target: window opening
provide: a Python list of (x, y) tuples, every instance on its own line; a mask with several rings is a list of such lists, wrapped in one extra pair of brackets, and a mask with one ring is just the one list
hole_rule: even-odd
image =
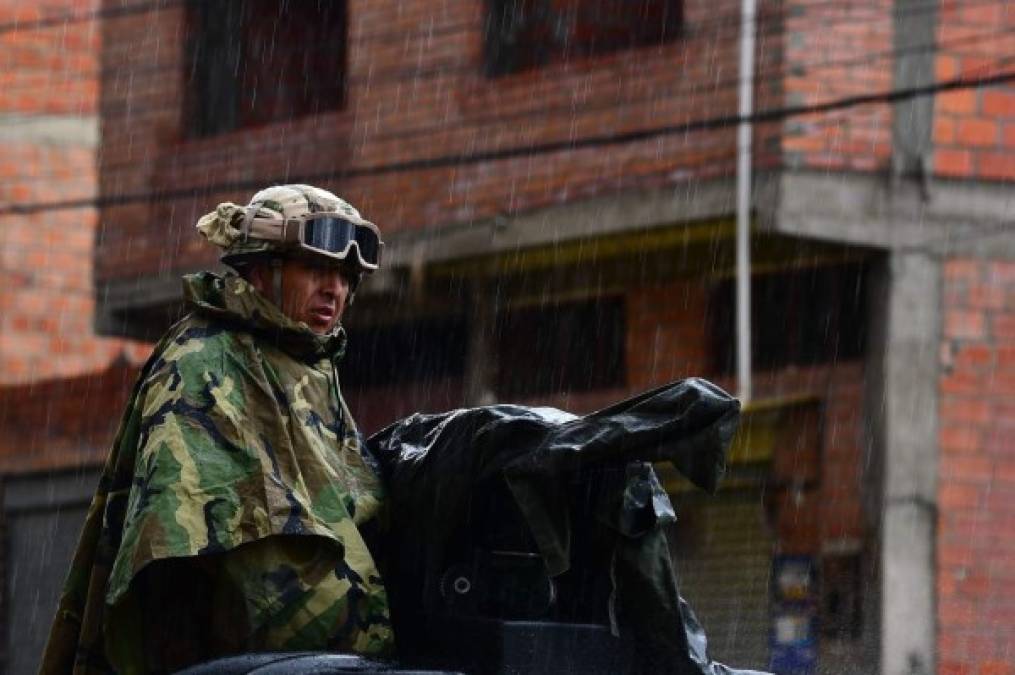
[(425, 382), (451, 378), (462, 378), (465, 367), (465, 355), (468, 341), (465, 319), (460, 317), (435, 317), (388, 325), (348, 327), (348, 347), (340, 365), (343, 388), (363, 388)]
[(346, 55), (346, 2), (342, 0), (193, 0), (187, 5), (188, 53), (187, 93), (185, 101), (188, 132), (195, 136), (209, 136), (241, 128), (254, 127), (341, 108), (344, 102)]
[(486, 48), (486, 71), (489, 76), (494, 77), (541, 67), (551, 63), (602, 55), (637, 47), (664, 43), (677, 38), (682, 20), (682, 2), (678, 0), (488, 0)]
[[(864, 355), (867, 329), (866, 272), (861, 264), (795, 270), (790, 272), (754, 277), (752, 281), (752, 358), (755, 370), (771, 370), (793, 365), (805, 366), (859, 358)], [(712, 346), (712, 371), (718, 374), (735, 373), (735, 280), (730, 279), (719, 284), (711, 294), (709, 317)]]
[(512, 309), (500, 313), (498, 317), (496, 343), (498, 369), (496, 383), (497, 396), (502, 399), (572, 391), (582, 391), (621, 386), (625, 383), (625, 303), (621, 296), (588, 301)]

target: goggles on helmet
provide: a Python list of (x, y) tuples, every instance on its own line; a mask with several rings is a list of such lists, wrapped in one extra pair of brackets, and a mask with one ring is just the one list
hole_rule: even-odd
[(347, 260), (351, 251), (355, 248), (359, 266), (371, 271), (378, 269), (383, 245), (378, 228), (370, 222), (355, 223), (338, 213), (319, 212), (282, 220), (248, 216), (244, 225), (245, 235), (277, 242), (342, 261)]

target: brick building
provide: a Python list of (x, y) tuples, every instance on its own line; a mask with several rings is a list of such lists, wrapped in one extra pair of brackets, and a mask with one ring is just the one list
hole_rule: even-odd
[[(740, 3), (693, 0), (520, 0), (284, 2), (280, 0), (166, 2), (139, 9), (107, 0), (87, 31), (25, 30), (0, 34), (0, 45), (16, 56), (22, 40), (69, 60), (45, 66), (82, 90), (75, 104), (5, 93), (11, 110), (47, 121), (100, 125), (98, 152), (20, 137), (33, 164), (19, 158), (3, 172), (6, 203), (42, 204), (28, 215), (0, 208), (3, 265), (0, 420), (17, 431), (4, 449), (4, 470), (44, 482), (74, 479), (95, 467), (143, 348), (123, 339), (153, 340), (180, 311), (179, 275), (215, 265), (215, 252), (192, 232), (196, 218), (222, 200), (241, 202), (270, 182), (311, 182), (342, 194), (382, 227), (387, 244), (385, 268), (360, 292), (348, 322), (352, 342), (341, 376), (353, 413), (368, 433), (406, 413), (496, 400), (548, 404), (584, 412), (671, 379), (701, 374), (734, 391), (734, 203)], [(673, 542), (689, 597), (709, 632), (715, 657), (744, 666), (767, 667), (775, 636), (813, 638), (820, 673), (1005, 673), (1015, 659), (1015, 549), (1005, 542), (1015, 508), (1015, 229), (1015, 86), (999, 84), (802, 114), (806, 106), (1013, 69), (1015, 12), (1000, 0), (960, 2), (785, 0), (762, 4), (757, 20), (755, 106), (762, 114), (753, 143), (752, 260), (754, 392), (720, 497), (703, 499), (663, 472), (682, 519)], [(90, 328), (30, 312), (69, 296), (67, 287), (81, 291), (75, 321), (91, 317), (105, 338), (75, 340)], [(779, 597), (779, 578), (795, 565), (816, 579), (793, 603)], [(92, 404), (87, 424), (53, 424), (77, 392)], [(73, 225), (80, 256), (55, 247), (65, 219)], [(9, 504), (30, 490), (8, 479)], [(44, 208), (80, 196), (85, 208)], [(86, 265), (95, 233), (94, 288)], [(67, 359), (44, 358), (61, 346)]]
[(147, 346), (119, 338), (98, 336), (93, 329), (96, 303), (93, 254), (98, 212), (94, 205), (15, 214), (10, 207), (57, 200), (94, 200), (97, 187), (97, 165), (100, 35), (99, 24), (34, 23), (47, 16), (94, 10), (99, 4), (90, 0), (55, 0), (43, 3), (0, 2), (0, 63), (4, 64), (0, 100), (0, 328), (0, 472), (3, 476), (0, 567), (3, 571), (0, 655), (6, 673), (34, 672), (55, 603), (95, 481), (96, 467), (101, 464), (122, 403)]

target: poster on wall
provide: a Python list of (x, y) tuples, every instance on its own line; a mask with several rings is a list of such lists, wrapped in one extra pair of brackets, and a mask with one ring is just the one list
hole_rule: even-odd
[(781, 555), (773, 557), (770, 641), (770, 670), (778, 675), (811, 675), (816, 672), (817, 664), (818, 602), (815, 558), (810, 556)]

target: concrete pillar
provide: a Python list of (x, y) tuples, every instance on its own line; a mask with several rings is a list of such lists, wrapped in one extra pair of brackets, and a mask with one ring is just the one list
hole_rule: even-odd
[(875, 307), (871, 351), (874, 362), (869, 377), (875, 391), (880, 384), (880, 395), (874, 395), (875, 449), (882, 459), (880, 500), (881, 610), (881, 674), (886, 675), (934, 675), (936, 650), (935, 559), (938, 446), (937, 399), (940, 316), (940, 264), (930, 256), (919, 252), (892, 253), (887, 259), (880, 284), (874, 284), (881, 306)]
[(466, 405), (475, 406), (492, 404), (495, 400), (496, 353), (493, 342), (496, 330), (497, 296), (488, 284), (476, 280), (470, 289), (470, 301), (468, 330), (469, 332), (464, 381), (464, 397)]
[[(935, 43), (938, 25), (938, 2), (925, 0), (894, 0), (894, 18), (893, 45), (897, 55), (893, 65), (893, 80), (895, 88), (928, 86), (934, 82), (936, 52), (925, 47)], [(893, 171), (896, 181), (906, 178), (918, 178), (925, 186), (930, 177), (930, 161), (933, 148), (932, 133), (934, 104), (935, 96), (924, 96), (899, 100), (893, 104)]]

